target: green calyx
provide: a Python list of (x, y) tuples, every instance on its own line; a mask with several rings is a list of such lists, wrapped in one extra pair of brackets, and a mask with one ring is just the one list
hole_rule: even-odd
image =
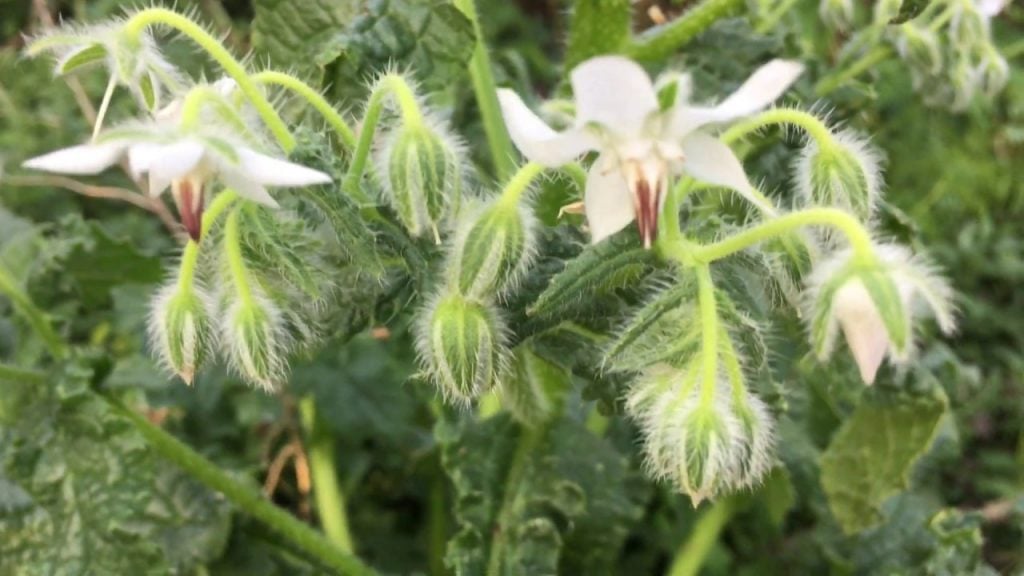
[(156, 312), (160, 315), (156, 327), (155, 339), (161, 347), (165, 361), (172, 370), (187, 383), (191, 384), (211, 345), (210, 328), (210, 318), (202, 300), (193, 290), (182, 290), (178, 289), (167, 298)]
[(429, 230), (438, 238), (438, 227), (447, 214), (450, 201), (458, 197), (462, 178), (456, 153), (439, 134), (424, 124), (398, 128), (386, 150), (381, 167), (383, 179), (386, 183), (391, 205), (410, 234), (420, 236)]
[(421, 336), (421, 350), (435, 380), (446, 398), (457, 403), (465, 404), (476, 398), (497, 384), (505, 359), (505, 349), (503, 332), (496, 312), (489, 306), (458, 294), (450, 294), (440, 298), (427, 317), (427, 330)]
[(498, 201), (490, 204), (472, 218), (465, 232), (461, 234), (450, 264), (451, 283), (463, 294), (472, 297), (482, 298), (500, 294), (512, 286), (528, 263), (533, 247), (533, 223), (528, 214), (517, 205)]

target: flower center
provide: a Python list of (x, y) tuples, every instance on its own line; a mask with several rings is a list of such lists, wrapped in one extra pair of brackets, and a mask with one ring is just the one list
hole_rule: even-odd
[(205, 171), (196, 170), (182, 178), (173, 180), (171, 186), (172, 194), (180, 216), (181, 222), (192, 240), (196, 242), (200, 240), (202, 228), (202, 215), (204, 208), (204, 191), (207, 178)]

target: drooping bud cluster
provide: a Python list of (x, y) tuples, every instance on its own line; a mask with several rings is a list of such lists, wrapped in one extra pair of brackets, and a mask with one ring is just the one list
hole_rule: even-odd
[(837, 207), (850, 211), (863, 220), (870, 218), (880, 196), (882, 180), (878, 153), (862, 138), (851, 132), (846, 130), (831, 134), (825, 141), (810, 138), (795, 163), (795, 174), (797, 190), (804, 203)]
[(201, 365), (208, 350), (212, 347), (214, 334), (210, 321), (211, 299), (200, 286), (175, 283), (166, 286), (160, 290), (152, 301), (149, 325), (150, 344), (166, 369), (177, 375), (188, 384), (192, 383), (197, 370)]
[(816, 268), (808, 281), (805, 296), (805, 314), (812, 346), (820, 358), (827, 359), (834, 348), (836, 337), (841, 330), (854, 357), (863, 381), (869, 385), (873, 383), (882, 362), (887, 356), (896, 363), (906, 362), (912, 351), (915, 319), (930, 309), (943, 333), (951, 333), (955, 328), (955, 312), (952, 302), (952, 291), (933, 265), (921, 255), (914, 255), (902, 246), (882, 245), (875, 248), (875, 261), (862, 262), (847, 251), (836, 253)]
[(735, 395), (724, 377), (710, 384), (714, 394), (707, 394), (699, 360), (680, 369), (663, 365), (651, 368), (634, 382), (627, 398), (626, 408), (643, 430), (647, 469), (653, 477), (670, 481), (681, 491), (689, 495), (695, 506), (722, 493), (737, 490), (756, 484), (764, 475), (772, 463), (773, 435), (773, 422), (767, 409), (757, 397), (745, 391)]

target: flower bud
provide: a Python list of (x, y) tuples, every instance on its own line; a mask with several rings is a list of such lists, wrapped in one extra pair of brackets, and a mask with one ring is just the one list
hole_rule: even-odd
[(188, 384), (193, 382), (196, 371), (201, 365), (212, 342), (209, 313), (209, 298), (201, 289), (194, 286), (181, 286), (176, 283), (163, 287), (152, 301), (149, 322), (149, 331), (151, 345), (162, 364)]
[(1006, 60), (993, 46), (989, 45), (983, 55), (978, 70), (978, 79), (981, 91), (989, 98), (993, 98), (999, 94), (1005, 87), (1009, 80), (1009, 66)]
[(988, 42), (989, 34), (989, 26), (988, 19), (977, 6), (975, 2), (959, 2), (950, 21), (949, 32), (951, 41), (955, 50), (968, 51), (979, 44)]
[(828, 142), (810, 141), (797, 161), (796, 167), (797, 187), (805, 202), (842, 208), (852, 212), (862, 219), (870, 217), (878, 200), (881, 183), (881, 174), (878, 155), (864, 139), (849, 131), (840, 131)]
[(819, 7), (819, 15), (821, 19), (829, 28), (837, 30), (846, 30), (853, 24), (855, 16), (855, 9), (853, 0), (821, 0)]
[(233, 369), (249, 382), (257, 385), (266, 391), (272, 391), (286, 379), (287, 363), (286, 359), (287, 339), (280, 312), (270, 300), (261, 294), (253, 294), (248, 297), (237, 297), (227, 307), (227, 312), (222, 322), (221, 341), (224, 352)]
[(908, 23), (897, 27), (896, 47), (902, 59), (916, 72), (924, 76), (934, 76), (940, 73), (943, 65), (942, 48), (938, 35), (934, 32), (927, 28)]
[(499, 198), (477, 210), (470, 212), (459, 232), (448, 265), (451, 285), (464, 295), (477, 298), (486, 298), (500, 294), (514, 286), (534, 255), (535, 249), (535, 221), (529, 209), (516, 203), (506, 202)]
[(732, 404), (733, 411), (738, 424), (739, 444), (740, 448), (736, 453), (738, 457), (733, 464), (735, 469), (734, 482), (735, 488), (756, 486), (772, 467), (774, 447), (774, 424), (772, 416), (763, 401), (751, 392), (743, 390), (740, 394), (734, 394)]
[(907, 361), (912, 349), (914, 316), (920, 312), (917, 302), (923, 302), (933, 313), (941, 330), (946, 333), (953, 332), (955, 325), (952, 292), (947, 283), (927, 260), (899, 246), (883, 245), (875, 248), (874, 262), (859, 262), (845, 251), (818, 266), (809, 279), (805, 300), (812, 346), (820, 358), (825, 359), (831, 354), (837, 334), (841, 329), (858, 367), (862, 380), (869, 385), (873, 383), (880, 365), (886, 356), (898, 362)]
[(435, 239), (439, 240), (438, 227), (447, 214), (449, 204), (460, 196), (462, 183), (461, 153), (459, 144), (442, 130), (423, 124), (412, 126), (401, 126), (390, 133), (377, 158), (376, 164), (379, 180), (383, 183), (392, 207), (410, 234), (420, 236), (429, 231), (433, 232)]
[(890, 24), (899, 17), (901, 8), (904, 0), (879, 0), (875, 3), (873, 17), (875, 24), (886, 25)]
[(455, 293), (441, 293), (424, 312), (418, 325), (417, 346), (421, 361), (447, 400), (454, 403), (465, 405), (495, 386), (504, 371), (507, 357), (504, 328), (496, 310), (491, 306)]

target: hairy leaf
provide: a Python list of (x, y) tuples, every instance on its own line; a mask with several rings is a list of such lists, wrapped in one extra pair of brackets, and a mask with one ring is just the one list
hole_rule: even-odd
[(253, 0), (253, 9), (255, 16), (252, 24), (253, 44), (257, 53), (266, 55), (274, 65), (286, 69), (291, 68), (304, 75), (314, 75), (318, 80), (323, 74), (324, 58), (325, 43), (335, 34), (351, 22), (359, 12), (362, 4), (361, 0), (305, 0), (298, 2), (287, 0)]

